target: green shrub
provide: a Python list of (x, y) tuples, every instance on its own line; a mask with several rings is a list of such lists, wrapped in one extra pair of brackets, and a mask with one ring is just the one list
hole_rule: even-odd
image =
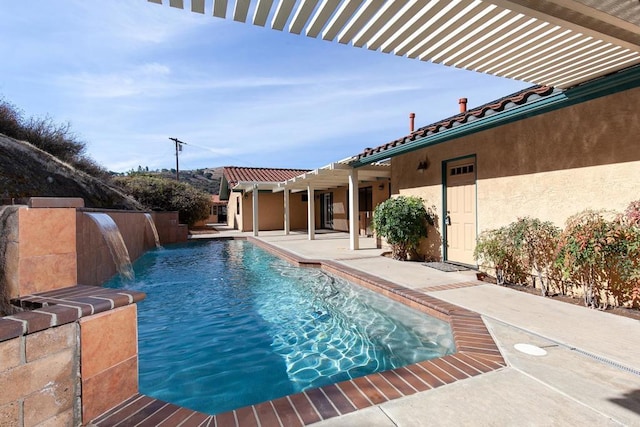
[(509, 228), (505, 226), (497, 229), (485, 230), (478, 237), (474, 251), (474, 257), (480, 266), (487, 268), (493, 268), (496, 272), (497, 283), (501, 285), (507, 282), (519, 282), (527, 277), (521, 272), (521, 268), (515, 255), (515, 251)]
[(610, 212), (586, 210), (569, 218), (563, 231), (551, 223), (528, 217), (521, 218), (507, 226), (482, 232), (477, 241), (474, 256), (481, 266), (495, 269), (498, 283), (508, 282), (524, 284), (532, 273), (537, 278), (541, 286), (542, 295), (547, 295), (554, 284), (562, 294), (566, 293), (567, 283), (581, 288), (586, 306), (604, 308), (610, 303), (638, 307), (640, 303), (640, 220), (640, 202), (632, 202), (623, 214), (616, 215)]
[(556, 250), (561, 229), (548, 221), (544, 222), (536, 218), (524, 217), (526, 218), (520, 218), (509, 226), (509, 236), (514, 247), (514, 252), (513, 256), (520, 265), (520, 270), (527, 273), (534, 273), (538, 278), (541, 288), (541, 292), (544, 297), (548, 294), (551, 279), (555, 276), (555, 272), (554, 267), (556, 255)]
[(628, 302), (631, 307), (640, 308), (640, 237), (637, 236), (640, 235), (640, 200), (636, 200), (631, 202), (626, 209), (622, 220), (628, 227), (627, 232), (632, 235), (626, 237), (631, 243), (629, 246), (629, 255), (628, 259), (634, 261), (633, 270), (630, 274), (631, 289)]
[(373, 216), (373, 227), (378, 236), (384, 237), (392, 249), (392, 255), (394, 259), (402, 260), (406, 260), (409, 252), (417, 250), (419, 243), (422, 238), (427, 236), (427, 223), (433, 225), (433, 214), (427, 211), (421, 198), (409, 196), (397, 196), (399, 197), (389, 199), (380, 204), (375, 208)]
[(165, 178), (139, 175), (127, 177), (115, 177), (114, 182), (122, 188), (124, 192), (135, 198), (148, 209), (163, 211), (178, 211), (180, 222), (191, 226), (200, 220), (208, 218), (210, 206), (210, 196), (196, 189), (189, 184)]
[(506, 281), (512, 283), (526, 283), (528, 278), (532, 273), (536, 274), (541, 284), (542, 295), (547, 295), (550, 283), (550, 279), (554, 274), (555, 251), (557, 244), (560, 229), (549, 222), (544, 222), (534, 218), (525, 217), (499, 229), (487, 230), (480, 234), (475, 248), (474, 255), (480, 266), (496, 269), (497, 284), (502, 284)]
[(631, 202), (626, 209), (624, 215), (625, 219), (631, 226), (635, 226), (640, 227), (640, 200), (636, 200)]
[(560, 239), (556, 263), (561, 269), (565, 278), (583, 287), (585, 306), (605, 309), (611, 300), (616, 305), (622, 305), (633, 300), (633, 292), (640, 278), (640, 230), (638, 226), (629, 224), (621, 214), (615, 217), (610, 212), (586, 210), (569, 218)]

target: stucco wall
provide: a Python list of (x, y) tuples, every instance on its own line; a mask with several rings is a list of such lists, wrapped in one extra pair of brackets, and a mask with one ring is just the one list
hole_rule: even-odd
[[(324, 191), (319, 189), (317, 192), (322, 198), (322, 194), (330, 192), (333, 193), (333, 230), (348, 232), (349, 228), (348, 209), (349, 211), (348, 198), (348, 185), (334, 189)], [(389, 194), (389, 183), (385, 181), (366, 181), (359, 183), (359, 188), (372, 187), (372, 207), (374, 210), (376, 206), (388, 198)], [(316, 199), (315, 211), (316, 213), (316, 228), (321, 228), (322, 225), (320, 221), (321, 217), (320, 211), (322, 207), (321, 203), (321, 199)], [(364, 230), (364, 213), (360, 213), (361, 225), (362, 233)]]
[(243, 231), (241, 226), (242, 222), (241, 217), (241, 213), (238, 209), (238, 204), (242, 197), (242, 193), (230, 192), (227, 207), (227, 226)]
[[(284, 230), (284, 196), (283, 192), (274, 193), (273, 192), (259, 192), (258, 210), (259, 208), (259, 230), (263, 231), (272, 230)], [(246, 198), (239, 192), (235, 193), (231, 192), (227, 209), (228, 218), (226, 223), (230, 226), (241, 231), (253, 231), (253, 198), (252, 193), (248, 193)], [(307, 202), (302, 202), (302, 194), (307, 194), (305, 193), (291, 193), (289, 201), (290, 207), (290, 229), (307, 229)], [(239, 201), (240, 211), (237, 211), (237, 201)]]
[[(341, 187), (330, 191), (319, 191), (320, 197), (323, 197), (322, 194), (331, 192), (333, 194), (332, 198), (333, 202), (333, 230), (348, 231), (348, 187)], [(322, 208), (321, 199), (317, 199), (315, 204), (316, 218), (316, 228), (322, 228), (321, 219), (321, 210)]]
[[(275, 193), (269, 192), (260, 192), (258, 204), (259, 214), (259, 230), (284, 230), (284, 196), (282, 192)], [(307, 229), (307, 202), (302, 202), (302, 193), (291, 193), (289, 199), (291, 220), (290, 221), (290, 229)], [(250, 193), (248, 198), (242, 200), (243, 204), (242, 209), (244, 209), (243, 215), (246, 231), (252, 230), (253, 212), (253, 199)]]
[[(640, 198), (640, 149), (637, 142), (640, 131), (640, 88), (626, 91), (513, 123), (393, 158), (392, 163), (392, 189), (395, 194), (419, 195), (437, 208), (441, 228), (443, 219), (442, 170), (444, 161), (470, 155), (476, 155), (477, 177), (477, 231), (505, 225), (521, 216), (531, 216), (563, 225), (568, 216), (587, 208), (623, 210), (630, 201)], [(417, 171), (418, 162), (429, 160), (429, 167), (423, 174)]]

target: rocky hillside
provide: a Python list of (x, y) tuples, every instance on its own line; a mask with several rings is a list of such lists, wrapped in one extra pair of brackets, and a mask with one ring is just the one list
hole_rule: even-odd
[(0, 199), (24, 198), (33, 197), (82, 197), (85, 201), (85, 206), (99, 208), (136, 209), (143, 209), (139, 203), (116, 188), (83, 172), (77, 170), (47, 153), (26, 142), (17, 140), (0, 133)]

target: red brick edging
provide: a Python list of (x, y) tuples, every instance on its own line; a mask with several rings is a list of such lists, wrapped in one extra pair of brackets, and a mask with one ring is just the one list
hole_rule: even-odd
[(137, 291), (121, 290), (82, 285), (68, 287), (24, 296), (11, 301), (17, 305), (28, 311), (21, 312), (0, 318), (0, 342), (65, 324), (74, 322), (82, 317), (88, 316), (138, 302), (145, 298), (145, 294)]

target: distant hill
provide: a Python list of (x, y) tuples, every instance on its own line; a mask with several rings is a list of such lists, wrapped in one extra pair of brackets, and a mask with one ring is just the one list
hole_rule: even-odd
[(86, 207), (101, 208), (113, 208), (133, 210), (143, 209), (141, 205), (136, 201), (108, 183), (80, 171), (61, 161), (57, 158), (27, 142), (17, 140), (0, 133), (0, 199), (9, 199), (35, 197), (79, 197), (84, 199)]
[[(217, 167), (215, 168), (210, 168), (190, 170), (181, 170), (179, 173), (179, 181), (188, 183), (196, 188), (209, 194), (219, 194), (220, 181), (223, 173), (223, 167)], [(161, 171), (145, 171), (138, 172), (147, 175), (165, 177), (163, 178), (175, 179), (175, 170), (171, 171), (166, 169)]]

